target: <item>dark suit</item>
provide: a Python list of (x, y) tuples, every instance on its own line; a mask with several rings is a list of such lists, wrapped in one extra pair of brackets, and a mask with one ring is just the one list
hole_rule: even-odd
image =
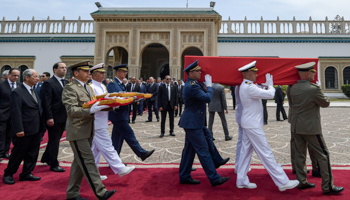
[(152, 106), (154, 111), (157, 119), (159, 119), (158, 109), (157, 105), (158, 91), (159, 88), (158, 83), (153, 83), (153, 86), (152, 84), (148, 84), (146, 87), (146, 92), (148, 93), (152, 93), (152, 97), (148, 99), (147, 98), (148, 110), (149, 115), (147, 120), (152, 121)]
[[(169, 113), (170, 134), (174, 132), (174, 107), (177, 106), (177, 87), (171, 84), (167, 85), (168, 84), (164, 84), (159, 87), (158, 96), (158, 102), (159, 108), (164, 108), (161, 112), (161, 133), (163, 136), (165, 132), (165, 128), (166, 114)], [(169, 91), (167, 87), (170, 87), (170, 101), (168, 96), (169, 92), (167, 91)]]
[[(146, 150), (142, 148), (137, 140), (133, 131), (128, 123), (129, 117), (129, 113), (128, 106), (120, 106), (120, 107), (114, 110), (109, 112), (109, 120), (113, 123), (112, 138), (112, 143), (116, 151), (120, 154), (123, 145), (123, 141), (125, 140), (133, 151), (139, 157), (146, 153)], [(107, 87), (107, 89), (109, 93), (126, 91), (126, 88), (124, 84), (120, 82), (116, 77), (114, 81), (110, 82)]]
[(235, 110), (236, 106), (235, 90), (235, 86), (230, 86), (231, 94), (233, 102), (233, 110)]
[(40, 99), (41, 97), (41, 88), (43, 84), (42, 82), (38, 82), (35, 86), (35, 88), (39, 97)]
[(277, 104), (276, 113), (276, 120), (280, 120), (280, 111), (282, 114), (282, 116), (284, 120), (288, 118), (287, 117), (285, 110), (283, 106), (284, 99), (284, 95), (282, 89), (280, 85), (279, 84), (276, 88), (275, 95), (275, 103)]
[[(127, 84), (126, 89), (128, 92), (136, 92), (140, 93), (141, 91), (140, 85), (137, 83), (135, 83), (135, 85), (133, 89), (131, 87), (132, 87), (132, 83), (128, 83), (130, 84)], [(132, 119), (133, 123), (136, 119), (137, 111), (138, 107), (137, 103), (139, 102), (135, 102), (129, 105), (129, 114), (131, 110), (131, 106), (132, 108), (132, 112), (133, 114)], [(130, 90), (132, 89), (132, 91)]]
[[(9, 153), (9, 150), (11, 142), (11, 138), (10, 129), (11, 125), (10, 106), (10, 97), (12, 90), (12, 89), (7, 79), (4, 81), (0, 82), (0, 157), (3, 157), (4, 155)], [(17, 87), (21, 84), (17, 81), (16, 85)]]
[(263, 109), (263, 114), (264, 116), (263, 121), (264, 119), (264, 124), (267, 124), (268, 123), (268, 119), (267, 104), (267, 100), (266, 99), (262, 99)]
[[(145, 100), (143, 98), (142, 100), (141, 98), (140, 103), (138, 107), (138, 114), (142, 115), (144, 110), (144, 104)], [(141, 93), (146, 93), (146, 88), (145, 84), (142, 83), (140, 86)]]
[[(22, 173), (21, 172), (20, 177), (25, 177), (29, 175), (35, 168), (39, 151), (41, 137), (45, 130), (44, 122), (40, 110), (40, 100), (35, 90), (34, 91), (38, 101), (37, 103), (32, 96), (23, 84), (11, 93), (11, 119), (13, 126), (11, 127), (11, 131), (14, 147), (13, 147), (8, 166), (5, 170), (5, 176), (11, 176), (16, 173), (22, 160), (24, 161)], [(17, 133), (24, 131), (24, 137), (17, 137), (16, 134)]]
[(183, 100), (182, 95), (183, 89), (183, 85), (179, 85), (181, 86), (175, 86), (177, 89), (177, 96), (178, 108), (175, 112), (175, 116), (177, 116), (179, 114), (180, 117), (182, 113)]
[[(65, 129), (67, 117), (66, 109), (62, 102), (62, 94), (63, 88), (61, 84), (54, 75), (51, 78), (44, 82), (41, 88), (41, 99), (43, 110), (43, 115), (46, 126), (48, 133), (49, 138), (47, 147), (41, 159), (41, 162), (47, 162), (51, 167), (55, 167), (59, 165), (57, 159), (59, 147), (59, 143), (62, 135)], [(46, 122), (50, 119), (54, 119), (54, 125), (51, 127), (47, 126)], [(69, 83), (68, 81), (63, 79), (65, 84)]]

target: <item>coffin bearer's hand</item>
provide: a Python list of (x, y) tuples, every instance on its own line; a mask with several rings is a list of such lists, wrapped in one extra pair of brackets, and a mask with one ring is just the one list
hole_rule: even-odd
[(212, 77), (208, 74), (206, 74), (205, 77), (205, 85), (208, 87), (212, 87)]
[(100, 102), (97, 102), (94, 104), (93, 105), (90, 109), (90, 114), (92, 114), (102, 110), (106, 108), (110, 108), (109, 107), (108, 105), (99, 105)]

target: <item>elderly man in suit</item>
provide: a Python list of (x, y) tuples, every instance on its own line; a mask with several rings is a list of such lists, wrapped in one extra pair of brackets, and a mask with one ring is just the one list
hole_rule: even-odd
[(221, 85), (217, 83), (214, 83), (212, 87), (214, 89), (214, 93), (212, 99), (212, 100), (209, 104), (209, 124), (208, 128), (213, 136), (213, 132), (212, 130), (214, 121), (215, 113), (216, 112), (217, 112), (221, 120), (224, 133), (225, 137), (225, 141), (231, 140), (233, 136), (229, 136), (229, 135), (225, 113), (228, 114), (226, 99), (225, 94), (225, 88)]
[(11, 132), (12, 132), (14, 148), (12, 149), (12, 153), (9, 160), (8, 166), (5, 170), (3, 181), (6, 184), (14, 184), (13, 174), (16, 173), (22, 161), (24, 161), (22, 173), (21, 172), (19, 181), (36, 181), (40, 180), (40, 177), (35, 177), (32, 173), (36, 165), (40, 146), (41, 137), (45, 130), (44, 122), (42, 118), (40, 103), (40, 99), (33, 87), (39, 80), (39, 75), (34, 69), (28, 69), (23, 72), (24, 79), (25, 79), (22, 85), (11, 92), (11, 119), (12, 125)]
[[(141, 91), (140, 85), (137, 82), (136, 77), (132, 77), (131, 80), (131, 81), (126, 87), (126, 91), (131, 92), (136, 92), (140, 93)], [(133, 125), (135, 123), (138, 107), (138, 106), (140, 103), (140, 101), (136, 101), (138, 102), (133, 102), (133, 103), (129, 105), (129, 114), (132, 109), (132, 121)], [(129, 121), (130, 123), (130, 118)]]
[(16, 68), (12, 68), (11, 70), (10, 68), (8, 75), (8, 79), (4, 80), (5, 81), (0, 82), (0, 162), (2, 157), (3, 158), (9, 159), (9, 152), (11, 141), (11, 136), (10, 131), (11, 125), (10, 104), (11, 106), (10, 96), (12, 91), (20, 85), (18, 79), (20, 75), (20, 71)]
[[(146, 160), (150, 156), (154, 153), (155, 150), (147, 151), (141, 147), (135, 136), (133, 131), (128, 123), (129, 117), (129, 110), (127, 105), (125, 106), (121, 106), (113, 111), (109, 111), (109, 120), (113, 123), (112, 138), (112, 142), (114, 147), (120, 156), (120, 154), (124, 140), (125, 140), (130, 147), (137, 156), (141, 158), (142, 161)], [(126, 86), (122, 81), (126, 76), (128, 71), (127, 64), (123, 64), (113, 67), (116, 71), (116, 76), (112, 82), (108, 84), (107, 89), (109, 93), (118, 92), (126, 92)]]
[(160, 81), (159, 83), (154, 83), (154, 78), (152, 77), (149, 78), (150, 83), (146, 86), (146, 92), (148, 93), (152, 93), (152, 97), (148, 99), (147, 98), (148, 114), (149, 114), (148, 119), (146, 122), (152, 122), (152, 107), (157, 119), (157, 122), (159, 122), (159, 117), (157, 104), (158, 94), (158, 90), (160, 85)]
[(98, 199), (109, 199), (117, 190), (108, 191), (102, 183), (98, 169), (95, 163), (94, 157), (91, 149), (94, 133), (94, 113), (109, 107), (105, 105), (99, 105), (99, 102), (94, 103), (91, 108), (83, 109), (82, 105), (94, 99), (94, 93), (91, 87), (86, 84), (89, 78), (90, 61), (87, 61), (73, 64), (71, 67), (75, 79), (64, 87), (62, 94), (62, 101), (66, 109), (67, 113), (66, 135), (74, 154), (74, 159), (72, 163), (68, 185), (66, 195), (66, 199), (85, 199), (80, 196), (80, 188), (83, 175), (95, 194)]
[[(184, 128), (186, 134), (184, 150), (183, 148), (179, 172), (180, 180), (180, 184), (200, 184), (200, 180), (194, 180), (191, 176), (191, 172), (194, 156), (197, 155), (210, 182), (213, 187), (224, 183), (229, 180), (229, 177), (222, 177), (217, 173), (210, 148), (214, 146), (209, 145), (208, 143), (212, 143), (212, 139), (205, 125), (206, 107), (206, 103), (211, 101), (213, 93), (211, 77), (208, 73), (205, 77), (205, 84), (207, 87), (206, 93), (196, 80), (199, 80), (201, 76), (201, 69), (198, 65), (198, 61), (196, 61), (189, 65), (184, 71), (189, 75), (183, 90), (183, 95), (185, 106), (184, 111), (179, 123), (180, 127)], [(210, 141), (207, 141), (208, 137)]]
[(177, 87), (171, 84), (171, 79), (169, 75), (168, 75), (164, 77), (166, 80), (164, 84), (159, 87), (158, 95), (158, 99), (159, 111), (161, 111), (161, 131), (160, 138), (164, 137), (165, 131), (165, 125), (166, 117), (167, 113), (169, 113), (169, 117), (170, 133), (171, 136), (175, 136), (174, 131), (174, 111), (177, 110)]
[(322, 133), (320, 111), (320, 107), (328, 107), (330, 103), (327, 97), (322, 93), (321, 88), (317, 85), (312, 83), (316, 74), (314, 67), (317, 63), (311, 62), (296, 66), (301, 80), (299, 80), (296, 84), (289, 86), (287, 91), (289, 103), (292, 107), (290, 116), (291, 126), (291, 131), (295, 139), (295, 158), (294, 160), (296, 168), (296, 176), (300, 183), (297, 188), (300, 189), (314, 188), (315, 184), (307, 182), (307, 171), (305, 165), (307, 146), (312, 151), (319, 165), (320, 172), (322, 179), (321, 187), (324, 194), (336, 194), (341, 192), (345, 189), (342, 187), (338, 187), (333, 184), (333, 178), (328, 149), (324, 140)]
[[(276, 120), (278, 121), (282, 121), (287, 119), (287, 116), (285, 110), (283, 106), (284, 102), (284, 93), (283, 93), (281, 85), (279, 85), (274, 89), (276, 89), (275, 96), (275, 103), (277, 104), (276, 111)], [(282, 113), (283, 120), (280, 119), (280, 113)]]
[(46, 163), (50, 166), (50, 170), (56, 172), (63, 172), (66, 170), (60, 167), (57, 159), (59, 147), (60, 140), (65, 129), (67, 117), (66, 109), (62, 102), (62, 95), (63, 89), (68, 82), (64, 77), (67, 72), (67, 68), (65, 63), (61, 62), (58, 62), (53, 65), (53, 69), (54, 75), (50, 78), (46, 80), (43, 84), (41, 88), (41, 99), (43, 110), (43, 114), (48, 132), (49, 139), (44, 154), (42, 155), (41, 162)]

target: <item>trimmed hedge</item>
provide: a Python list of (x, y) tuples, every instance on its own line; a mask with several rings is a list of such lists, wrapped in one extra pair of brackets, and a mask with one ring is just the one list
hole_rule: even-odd
[(346, 96), (350, 98), (350, 84), (345, 84), (347, 85), (342, 85), (341, 88), (343, 92)]

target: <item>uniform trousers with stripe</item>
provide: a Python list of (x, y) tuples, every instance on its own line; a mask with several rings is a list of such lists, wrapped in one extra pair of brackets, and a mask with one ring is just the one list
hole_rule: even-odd
[(280, 165), (276, 163), (274, 156), (266, 138), (266, 136), (262, 128), (243, 128), (244, 133), (242, 137), (242, 145), (240, 157), (240, 165), (238, 169), (237, 176), (237, 182), (236, 180), (237, 185), (248, 185), (250, 182), (247, 174), (250, 166), (253, 150), (255, 151), (262, 163), (267, 170), (270, 176), (274, 182), (276, 186), (280, 186), (286, 184), (289, 180), (289, 179)]
[(92, 152), (93, 152), (96, 166), (99, 167), (100, 160), (101, 154), (102, 154), (105, 159), (114, 173), (116, 174), (120, 172), (125, 166), (122, 162), (116, 150), (114, 149), (111, 138), (107, 130), (108, 129), (96, 129), (91, 148)]
[(306, 157), (306, 150), (308, 146), (310, 153), (314, 154), (319, 165), (319, 168), (322, 179), (321, 187), (324, 192), (329, 192), (330, 189), (333, 188), (333, 179), (329, 156), (329, 152), (325, 142), (322, 134), (318, 135), (307, 135), (295, 134), (295, 156), (296, 174), (296, 178), (299, 182), (304, 184), (307, 183), (307, 172), (305, 167)]
[(239, 123), (238, 126), (238, 136), (236, 148), (236, 153), (235, 166), (235, 170), (237, 173), (240, 165), (239, 161), (240, 163), (240, 158), (242, 145), (243, 129)]
[(74, 159), (71, 166), (69, 181), (67, 189), (67, 199), (76, 197), (80, 194), (79, 190), (81, 186), (81, 182), (84, 175), (86, 180), (92, 189), (94, 193), (97, 197), (101, 197), (108, 191), (102, 183), (98, 169), (95, 163), (94, 156), (91, 150), (91, 146), (93, 137), (84, 139), (80, 140), (70, 141), (71, 146), (74, 154)]

